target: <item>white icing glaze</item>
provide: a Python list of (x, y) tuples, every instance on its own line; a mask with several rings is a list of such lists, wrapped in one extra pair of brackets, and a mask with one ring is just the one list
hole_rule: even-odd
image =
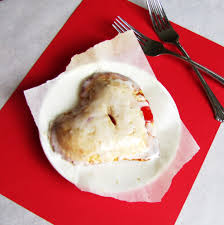
[[(147, 106), (146, 98), (139, 94), (140, 89), (130, 80), (120, 80), (123, 78), (118, 74), (105, 73), (88, 78), (93, 81), (86, 80), (82, 86), (81, 96), (83, 96), (77, 107), (68, 113), (60, 115), (54, 122), (52, 128), (50, 129), (51, 143), (55, 151), (61, 153), (64, 158), (76, 164), (90, 164), (103, 163), (129, 159), (146, 160), (158, 157), (159, 153), (158, 141), (151, 135), (152, 125), (149, 121), (146, 128), (144, 116), (141, 110), (142, 105)], [(110, 117), (113, 117), (114, 123), (111, 121)], [(91, 97), (91, 100), (85, 101)], [(87, 85), (93, 85), (90, 87)], [(78, 108), (83, 107), (80, 110)]]

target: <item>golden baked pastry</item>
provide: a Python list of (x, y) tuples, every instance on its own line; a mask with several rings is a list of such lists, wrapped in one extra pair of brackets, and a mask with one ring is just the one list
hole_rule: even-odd
[(145, 120), (142, 108), (145, 108), (150, 111), (148, 103), (139, 87), (133, 81), (126, 77), (119, 74), (111, 73), (97, 73), (86, 79), (82, 84), (80, 92), (80, 99), (78, 104), (75, 108), (68, 112), (60, 115), (53, 122), (50, 128), (50, 140), (54, 151), (59, 152), (63, 158), (76, 164), (80, 163), (89, 164), (93, 164), (111, 162), (122, 160), (147, 160), (159, 152), (153, 148), (155, 140), (151, 133), (153, 125), (153, 119), (152, 117)]

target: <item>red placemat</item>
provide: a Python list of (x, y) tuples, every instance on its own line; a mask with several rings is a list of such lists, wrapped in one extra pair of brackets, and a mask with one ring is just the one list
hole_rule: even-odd
[[(128, 203), (79, 191), (76, 187), (64, 179), (57, 173), (46, 159), (39, 142), (38, 133), (23, 94), (23, 90), (33, 87), (55, 77), (64, 70), (73, 55), (82, 52), (95, 44), (107, 39), (114, 37), (116, 33), (111, 26), (114, 19), (118, 14), (141, 31), (150, 37), (157, 39), (150, 25), (148, 14), (146, 10), (126, 1), (119, 0), (106, 2), (102, 0), (84, 0), (67, 22), (30, 71), (0, 112), (0, 122), (1, 126), (0, 133), (1, 140), (0, 145), (0, 193), (49, 221), (55, 224), (72, 224), (85, 225), (94, 224), (101, 225), (140, 224), (173, 225), (179, 213), (202, 164), (219, 126), (218, 122), (214, 120), (212, 111), (195, 75), (192, 71), (191, 67), (170, 56), (148, 57), (151, 65), (157, 77), (168, 90), (173, 97), (178, 107), (181, 118), (194, 137), (201, 148), (199, 152), (175, 177), (168, 192), (160, 203)], [(177, 25), (172, 24), (181, 36), (180, 41), (194, 59), (218, 73), (223, 75), (223, 62), (224, 48)], [(224, 98), (223, 87), (211, 79), (207, 78), (209, 84), (224, 105)]]

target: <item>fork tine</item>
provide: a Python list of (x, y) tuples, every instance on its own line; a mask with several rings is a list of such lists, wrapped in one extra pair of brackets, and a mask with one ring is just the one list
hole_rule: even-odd
[[(120, 27), (121, 26), (126, 30), (130, 30), (130, 28), (126, 27), (123, 23), (116, 18), (115, 21), (117, 22), (114, 22), (114, 23), (118, 22), (116, 23), (119, 23)], [(145, 40), (141, 38), (143, 37), (140, 35), (138, 34), (140, 33), (137, 33), (134, 31), (136, 36), (138, 39), (139, 40), (140, 40), (145, 43)], [(141, 39), (139, 39), (139, 38), (140, 38)]]
[(155, 1), (153, 0), (149, 0), (151, 3), (152, 8), (152, 12), (154, 20), (157, 25), (159, 31), (163, 30), (162, 29), (162, 25), (160, 21), (157, 16), (159, 14), (158, 9), (156, 6)]
[(131, 30), (125, 26), (116, 18), (114, 22), (116, 24), (119, 26), (120, 26), (124, 29), (126, 30), (124, 31)]
[(158, 5), (160, 9), (160, 10), (163, 20), (166, 24), (165, 26), (170, 25), (169, 21), (164, 10), (160, 1), (161, 0), (156, 0), (158, 1)]
[(119, 33), (124, 33), (120, 30), (118, 29), (120, 28), (118, 28), (113, 24), (112, 23), (113, 28)]
[(147, 0), (147, 5), (151, 19), (152, 23), (153, 26), (156, 31), (159, 31), (159, 29), (155, 21), (153, 14), (153, 8), (150, 0)]
[[(123, 29), (115, 20), (113, 25), (112, 23), (112, 26), (115, 27), (113, 28), (117, 30), (117, 32), (122, 33), (123, 33), (128, 30), (131, 30), (129, 28), (127, 29), (128, 28)], [(136, 36), (136, 37), (141, 45), (143, 46), (145, 44), (145, 40), (141, 39), (140, 37)]]
[(123, 28), (115, 21), (114, 20), (114, 24), (123, 32), (127, 31), (128, 30)]
[(159, 21), (161, 22), (162, 28), (165, 28), (166, 26), (166, 24), (164, 20), (163, 14), (164, 10), (162, 11), (160, 7), (161, 4), (160, 4), (159, 0), (154, 0), (155, 6), (157, 10), (157, 14), (158, 12), (157, 16)]
[(138, 31), (133, 27), (129, 24), (123, 19), (119, 16), (118, 15), (119, 20), (125, 24), (128, 28), (132, 30), (140, 37), (145, 40), (148, 40), (148, 38), (144, 35)]

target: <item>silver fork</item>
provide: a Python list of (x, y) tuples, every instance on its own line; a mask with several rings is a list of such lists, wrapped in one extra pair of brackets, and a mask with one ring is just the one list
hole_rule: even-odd
[[(164, 10), (159, 0), (147, 0), (147, 7), (148, 5), (149, 12), (154, 29), (160, 39), (160, 40), (176, 45), (179, 50), (189, 59), (191, 58), (189, 56), (182, 46), (179, 41), (179, 36), (175, 30), (173, 28), (169, 22)], [(222, 106), (214, 94), (211, 90), (207, 83), (198, 70), (194, 65), (192, 66), (200, 81), (203, 87), (212, 107), (215, 115), (215, 119), (223, 123), (224, 119), (224, 110)], [(222, 78), (217, 77), (217, 80), (221, 83), (223, 83), (224, 78), (220, 77)]]
[(145, 54), (151, 56), (155, 56), (165, 54), (169, 54), (177, 57), (187, 62), (205, 72), (211, 75), (214, 79), (218, 81), (223, 85), (224, 85), (224, 78), (205, 67), (196, 62), (191, 59), (176, 53), (165, 48), (162, 43), (159, 42), (151, 39), (147, 37), (138, 31), (132, 26), (125, 21), (125, 20), (118, 16), (112, 25), (117, 31), (121, 33), (124, 32), (128, 30), (132, 30), (135, 32), (137, 39), (138, 39)]
[[(112, 25), (119, 33), (122, 33), (128, 30), (133, 30), (145, 54), (151, 56), (156, 56), (164, 54), (169, 54), (175, 56), (188, 62), (205, 71), (207, 70), (207, 68), (203, 69), (204, 67), (197, 63), (193, 61), (192, 60), (180, 55), (165, 48), (162, 44), (162, 43), (155, 41), (147, 37), (138, 31), (124, 20), (120, 17), (118, 16)], [(220, 103), (214, 105), (217, 106), (217, 114), (215, 114), (215, 117), (218, 121), (223, 122), (224, 120), (224, 112), (223, 108)], [(209, 97), (210, 102), (215, 99), (218, 101), (214, 95), (211, 90), (210, 90), (214, 97), (210, 101)], [(213, 110), (214, 108), (212, 104)], [(202, 78), (204, 81), (203, 77)]]

